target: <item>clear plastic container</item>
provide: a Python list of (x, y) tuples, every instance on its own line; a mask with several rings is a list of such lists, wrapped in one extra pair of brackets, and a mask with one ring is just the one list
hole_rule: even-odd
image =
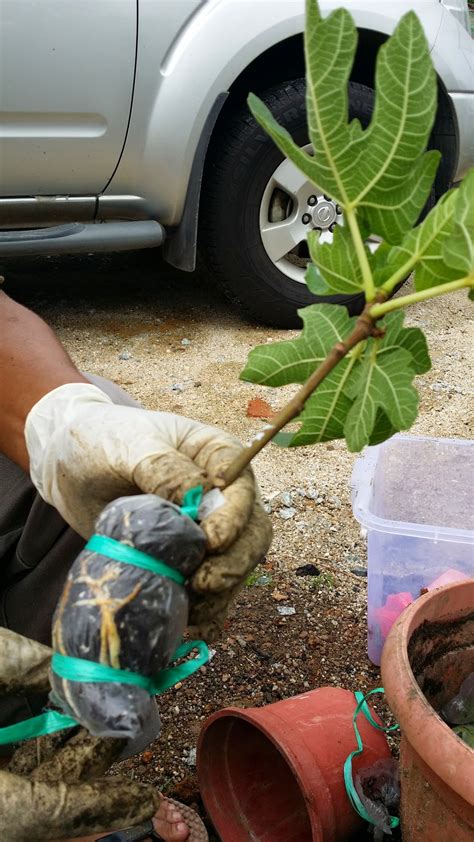
[(367, 448), (356, 461), (352, 477), (352, 499), (354, 515), (367, 531), (368, 547), (368, 655), (373, 663), (380, 664), (383, 643), (391, 626), (404, 607), (418, 597), (421, 591), (457, 580), (474, 577), (474, 508), (472, 501), (474, 482), (474, 441), (466, 440), (396, 435), (379, 446)]

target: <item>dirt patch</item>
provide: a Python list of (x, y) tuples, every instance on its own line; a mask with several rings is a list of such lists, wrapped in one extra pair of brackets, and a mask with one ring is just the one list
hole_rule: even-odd
[[(199, 803), (193, 753), (202, 722), (211, 712), (228, 705), (263, 705), (325, 684), (367, 690), (380, 685), (380, 672), (366, 658), (366, 545), (351, 511), (349, 482), (354, 458), (340, 441), (326, 445), (289, 451), (270, 446), (255, 461), (255, 469), (274, 523), (275, 539), (267, 559), (238, 599), (211, 663), (178, 689), (171, 690), (159, 700), (163, 728), (160, 739), (139, 757), (125, 762), (120, 769), (134, 779), (153, 782), (165, 792), (190, 804)], [(99, 258), (80, 258), (51, 261), (18, 261), (3, 267), (7, 291), (37, 311), (54, 327), (79, 367), (115, 380), (149, 408), (173, 411), (226, 428), (246, 442), (266, 421), (246, 416), (249, 400), (261, 397), (276, 411), (293, 390), (256, 387), (237, 380), (251, 347), (296, 334), (247, 323), (202, 276), (183, 276), (158, 263), (155, 253)], [(439, 436), (472, 437), (472, 393), (467, 386), (474, 338), (465, 292), (444, 299), (413, 307), (407, 323), (422, 327), (427, 332), (433, 363), (432, 371), (417, 380), (421, 396), (420, 415), (412, 433)], [(298, 575), (297, 569), (311, 563), (317, 570), (313, 575)]]

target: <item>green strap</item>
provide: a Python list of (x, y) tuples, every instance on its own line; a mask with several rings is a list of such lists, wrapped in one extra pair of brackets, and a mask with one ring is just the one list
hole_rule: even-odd
[[(190, 641), (179, 646), (173, 656), (173, 660), (179, 660), (185, 657), (194, 649), (198, 649), (198, 656), (177, 666), (164, 669), (155, 677), (149, 677), (123, 670), (117, 669), (82, 659), (65, 656), (55, 653), (50, 664), (57, 675), (68, 680), (96, 683), (101, 682), (118, 682), (143, 687), (151, 695), (161, 694), (178, 682), (185, 680), (209, 660), (209, 649), (203, 641)], [(80, 723), (72, 717), (50, 710), (29, 719), (13, 725), (0, 728), (0, 745), (15, 743), (53, 733), (61, 730), (78, 726)]]
[(203, 496), (203, 486), (201, 485), (187, 491), (184, 496), (181, 508), (181, 513), (188, 516), (197, 522), (198, 516), (198, 512)]
[(194, 649), (198, 649), (198, 656), (177, 666), (165, 668), (155, 677), (146, 676), (127, 670), (118, 669), (92, 661), (54, 653), (51, 662), (51, 666), (54, 672), (60, 677), (67, 680), (88, 683), (120, 683), (138, 686), (144, 689), (151, 695), (159, 695), (178, 682), (185, 680), (209, 660), (209, 651), (207, 645), (202, 641), (190, 641), (180, 645), (173, 655), (173, 660), (179, 660), (186, 656)]
[[(375, 688), (365, 695), (359, 691), (354, 694), (357, 702), (353, 717), (353, 726), (358, 748), (351, 753), (346, 759), (344, 766), (344, 779), (346, 791), (352, 806), (355, 810), (363, 819), (372, 824), (376, 824), (368, 813), (358, 794), (354, 785), (352, 765), (353, 759), (358, 756), (363, 752), (363, 744), (357, 724), (357, 718), (360, 712), (362, 712), (371, 725), (378, 730), (387, 733), (399, 729), (398, 723), (392, 726), (386, 726), (380, 725), (375, 721), (367, 704), (367, 699), (374, 694), (385, 693), (384, 688)], [(393, 829), (399, 825), (399, 818), (394, 816), (390, 816), (390, 827)]]
[(177, 683), (183, 681), (189, 677), (201, 667), (209, 661), (210, 655), (207, 644), (203, 641), (189, 641), (181, 644), (174, 653), (173, 660), (179, 660), (187, 656), (193, 649), (197, 649), (199, 653), (198, 656), (177, 666), (165, 668), (154, 678), (154, 694), (158, 695), (163, 693), (168, 689)]
[(2, 728), (0, 728), (0, 745), (13, 743), (53, 733), (59, 730), (75, 727), (79, 724), (75, 719), (55, 711), (48, 711), (39, 715), (13, 725)]
[[(186, 578), (183, 574), (151, 556), (117, 540), (104, 535), (94, 534), (84, 548), (89, 551), (99, 553), (119, 562), (128, 564), (171, 579), (181, 585), (185, 583)], [(181, 513), (196, 520), (203, 495), (203, 486), (201, 485), (186, 491), (181, 508)]]
[(143, 569), (158, 575), (161, 575), (171, 579), (181, 585), (186, 581), (185, 576), (178, 571), (170, 567), (163, 562), (152, 557), (134, 548), (115, 539), (102, 535), (94, 534), (86, 544), (85, 549), (94, 552), (99, 553), (111, 559)]

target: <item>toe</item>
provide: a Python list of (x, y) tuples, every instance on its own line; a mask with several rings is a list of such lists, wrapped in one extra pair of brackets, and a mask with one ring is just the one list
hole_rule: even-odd
[(189, 831), (187, 826), (184, 822), (180, 821), (174, 825), (174, 834), (173, 841), (176, 840), (176, 842), (184, 842), (188, 839), (189, 835)]
[(174, 804), (164, 798), (161, 802), (158, 810), (153, 819), (154, 830), (167, 842), (185, 842), (189, 836), (189, 830), (187, 825), (183, 820), (183, 816), (176, 808)]

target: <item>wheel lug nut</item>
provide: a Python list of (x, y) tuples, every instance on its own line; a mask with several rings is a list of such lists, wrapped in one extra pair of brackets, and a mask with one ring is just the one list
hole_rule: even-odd
[(342, 214), (342, 208), (338, 205), (336, 205), (336, 212), (338, 215)]
[(312, 195), (308, 198), (308, 203), (310, 206), (314, 206), (317, 202), (317, 200), (316, 196)]
[(337, 226), (337, 222), (336, 224), (335, 222), (330, 225), (329, 230), (332, 233), (334, 231)]
[(303, 213), (302, 220), (303, 224), (309, 224), (311, 221), (311, 217), (309, 214), (305, 213), (304, 215)]

